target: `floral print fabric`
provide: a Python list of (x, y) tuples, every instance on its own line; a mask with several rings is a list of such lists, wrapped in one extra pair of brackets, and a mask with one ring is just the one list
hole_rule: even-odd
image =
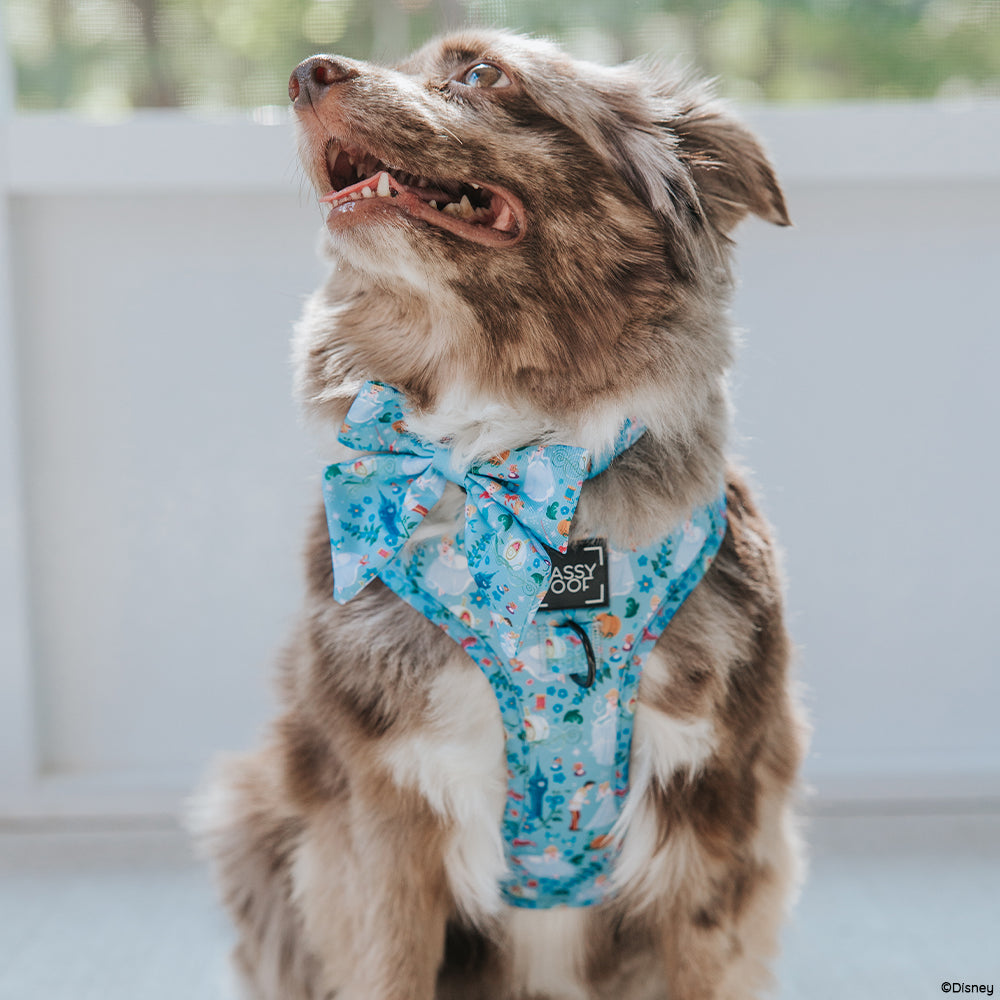
[[(509, 871), (500, 888), (506, 902), (519, 907), (584, 906), (599, 903), (613, 894), (612, 873), (617, 847), (613, 829), (627, 795), (632, 728), (643, 662), (679, 607), (704, 575), (726, 531), (724, 494), (715, 502), (697, 510), (670, 534), (644, 549), (608, 548), (610, 593), (607, 607), (537, 612), (526, 629), (518, 655), (498, 655), (490, 642), (489, 608), (468, 572), (462, 535), (443, 533), (407, 546), (382, 572), (382, 581), (461, 645), (488, 678), (497, 699), (506, 732), (507, 798), (503, 829)], [(594, 684), (586, 688), (572, 678), (587, 675), (587, 653), (582, 630), (597, 662)]]
[[(681, 604), (705, 573), (725, 534), (725, 496), (695, 511), (669, 535), (642, 549), (619, 549), (599, 543), (608, 563), (608, 593), (603, 606), (552, 611), (539, 610), (552, 570), (545, 546), (564, 552), (583, 480), (605, 469), (613, 457), (636, 441), (644, 429), (627, 423), (613, 452), (594, 463), (584, 450), (561, 445), (516, 449), (468, 469), (453, 470), (447, 444), (426, 442), (406, 430), (402, 396), (389, 386), (368, 382), (351, 407), (340, 440), (367, 455), (326, 468), (324, 490), (334, 563), (336, 600), (347, 601), (376, 576), (407, 602), (442, 628), (474, 659), (494, 689), (506, 732), (507, 799), (503, 827), (509, 871), (500, 888), (507, 902), (520, 907), (589, 906), (610, 896), (617, 845), (613, 830), (627, 793), (632, 724), (643, 661)], [(413, 532), (441, 496), (448, 479), (466, 489), (465, 522), (413, 540)], [(586, 681), (593, 658), (593, 684)]]
[(367, 455), (326, 467), (324, 491), (335, 575), (334, 598), (343, 604), (381, 573), (442, 495), (448, 479), (464, 487), (466, 495), (463, 557), (476, 587), (489, 609), (490, 641), (497, 651), (513, 656), (548, 587), (552, 567), (545, 546), (564, 553), (583, 480), (607, 466), (613, 456), (633, 443), (645, 429), (626, 422), (613, 453), (595, 465), (584, 449), (562, 445), (538, 446), (505, 451), (467, 469), (454, 470), (448, 445), (428, 442), (406, 431), (403, 396), (396, 389), (376, 382), (367, 382), (353, 403), (339, 434), (339, 441)]

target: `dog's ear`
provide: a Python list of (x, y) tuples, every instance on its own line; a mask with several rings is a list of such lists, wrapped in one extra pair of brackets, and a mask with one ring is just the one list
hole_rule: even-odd
[[(661, 158), (669, 150), (671, 156), (679, 159), (690, 176), (700, 210), (718, 232), (728, 234), (749, 212), (779, 226), (791, 225), (783, 194), (767, 155), (754, 135), (728, 112), (723, 102), (715, 98), (708, 83), (674, 69), (640, 61), (623, 68), (642, 92), (656, 127), (671, 138), (665, 145), (660, 138)], [(640, 129), (633, 133), (633, 144), (648, 145), (648, 130)]]
[(753, 135), (729, 115), (703, 84), (656, 64), (640, 62), (610, 69), (578, 62), (573, 67), (550, 64), (547, 85), (531, 95), (544, 110), (570, 127), (614, 169), (656, 217), (670, 237), (671, 252), (681, 272), (691, 272), (704, 245), (697, 237), (709, 228), (726, 235), (749, 211), (779, 225), (790, 225), (783, 196), (767, 157)]
[(704, 85), (680, 80), (673, 87), (666, 100), (673, 108), (664, 123), (679, 141), (678, 153), (689, 169), (705, 212), (715, 228), (726, 235), (750, 212), (778, 226), (791, 225), (783, 194), (767, 155), (753, 134), (729, 114), (722, 103), (713, 99)]

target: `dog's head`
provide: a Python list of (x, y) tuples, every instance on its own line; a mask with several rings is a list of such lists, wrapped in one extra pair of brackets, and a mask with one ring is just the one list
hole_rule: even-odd
[(321, 404), (338, 396), (332, 381), (375, 377), (399, 386), (419, 408), (439, 404), (443, 396), (483, 397), (545, 413), (579, 414), (606, 403), (643, 418), (641, 399), (657, 398), (676, 417), (686, 396), (709, 393), (729, 362), (729, 335), (724, 315), (729, 285), (729, 232), (749, 212), (780, 225), (789, 224), (783, 198), (768, 160), (752, 135), (728, 115), (702, 84), (646, 63), (607, 68), (572, 60), (550, 43), (500, 32), (464, 32), (429, 44), (393, 70), (337, 56), (315, 56), (299, 65), (290, 80), (304, 167), (327, 207), (328, 246), (339, 263), (339, 278), (313, 305), (304, 323), (304, 380), (307, 397)]

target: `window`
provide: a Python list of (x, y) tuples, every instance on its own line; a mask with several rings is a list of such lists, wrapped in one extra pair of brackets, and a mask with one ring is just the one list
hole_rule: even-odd
[(1000, 5), (988, 0), (638, 0), (624, 3), (565, 0), (353, 0), (1, 0), (16, 77), (17, 107), (22, 110), (77, 109), (105, 116), (139, 107), (183, 107), (202, 111), (283, 104), (289, 69), (314, 51), (331, 50), (358, 58), (393, 59), (443, 29), (468, 24), (499, 25), (556, 38), (575, 55), (609, 63), (648, 54), (669, 59), (679, 58), (720, 79), (724, 94), (746, 100), (789, 101), (1000, 96)]

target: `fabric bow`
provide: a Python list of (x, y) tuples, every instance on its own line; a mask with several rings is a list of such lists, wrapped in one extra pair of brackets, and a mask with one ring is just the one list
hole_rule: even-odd
[(523, 631), (537, 611), (551, 580), (552, 563), (544, 547), (566, 552), (570, 524), (591, 462), (586, 449), (563, 445), (535, 446), (507, 451), (463, 470), (453, 470), (448, 445), (429, 443), (406, 430), (403, 395), (391, 387), (371, 381), (364, 386), (350, 408), (339, 436), (340, 442), (367, 455), (326, 467), (324, 493), (335, 572), (334, 598), (344, 604), (375, 578), (396, 554), (441, 497), (449, 480), (460, 484), (466, 491), (464, 548), (470, 572), (491, 613), (501, 650), (515, 656)]

